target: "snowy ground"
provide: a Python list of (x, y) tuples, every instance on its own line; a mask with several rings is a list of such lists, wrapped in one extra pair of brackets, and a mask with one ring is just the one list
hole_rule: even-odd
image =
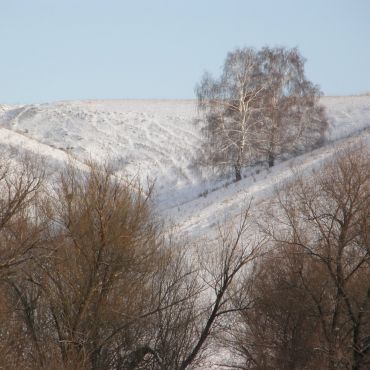
[(337, 147), (343, 145), (348, 141), (370, 140), (370, 96), (326, 97), (321, 100), (326, 107), (330, 122), (330, 131), (327, 136), (328, 144), (323, 148), (278, 165), (271, 170), (262, 170), (236, 184), (205, 179), (192, 165), (192, 159), (196, 150), (201, 146), (199, 127), (194, 124), (197, 118), (196, 103), (190, 100), (169, 101), (161, 100), (119, 100), (62, 102), (34, 105), (16, 106), (0, 105), (0, 147), (18, 148), (38, 153), (47, 158), (56, 166), (62, 164), (70, 154), (81, 162), (87, 159), (108, 159), (113, 162), (117, 169), (123, 169), (132, 176), (138, 176), (144, 181), (155, 181), (156, 199), (161, 212), (176, 223), (181, 231), (193, 236), (206, 235), (220, 220), (237, 215), (247, 198), (252, 197), (257, 203), (269, 195), (274, 187), (291, 176), (291, 167), (298, 164), (305, 168), (312, 168), (331, 156)]

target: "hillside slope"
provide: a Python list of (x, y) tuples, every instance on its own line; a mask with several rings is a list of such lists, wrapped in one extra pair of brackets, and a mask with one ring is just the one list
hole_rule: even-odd
[[(156, 199), (160, 210), (176, 222), (181, 230), (195, 235), (201, 235), (226, 215), (236, 214), (245, 198), (252, 196), (259, 201), (268, 195), (276, 184), (290, 176), (291, 172), (290, 167), (296, 162), (307, 168), (311, 168), (332, 155), (336, 147), (349, 140), (369, 140), (370, 114), (370, 96), (354, 96), (352, 97), (324, 97), (321, 102), (326, 106), (330, 122), (330, 131), (327, 136), (328, 144), (323, 148), (278, 165), (270, 171), (264, 170), (235, 184), (224, 187), (225, 181), (221, 182), (215, 179), (206, 180), (192, 164), (192, 160), (201, 143), (199, 128), (193, 123), (197, 118), (195, 101), (127, 100), (83, 101), (61, 102), (35, 105), (15, 106), (0, 105), (0, 147), (22, 148), (42, 155), (53, 161), (57, 166), (64, 162), (70, 154), (80, 161), (88, 159), (109, 159), (116, 166), (117, 170), (123, 169), (132, 176), (138, 176), (144, 181), (156, 181)], [(199, 197), (207, 193), (207, 197)]]

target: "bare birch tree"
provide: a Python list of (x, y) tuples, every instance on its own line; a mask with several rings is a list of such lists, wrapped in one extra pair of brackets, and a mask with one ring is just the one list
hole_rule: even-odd
[(236, 182), (241, 179), (241, 169), (253, 160), (254, 153), (256, 129), (260, 121), (260, 102), (264, 88), (258, 78), (258, 56), (255, 50), (247, 48), (245, 49), (238, 49), (228, 54), (226, 59), (221, 77), (216, 80), (206, 73), (200, 83), (196, 88), (199, 109), (204, 113), (205, 124), (202, 130), (205, 138), (202, 162), (221, 170), (233, 168)]
[(320, 92), (319, 87), (307, 80), (304, 73), (304, 59), (297, 49), (273, 48), (264, 47), (259, 53), (260, 62), (260, 77), (266, 87), (263, 96), (263, 123), (260, 127), (258, 144), (259, 150), (265, 153), (269, 166), (273, 166), (276, 158), (280, 155), (295, 150), (302, 150), (313, 147), (321, 142), (328, 125), (323, 108), (319, 103)]
[(251, 48), (238, 49), (228, 54), (220, 78), (216, 79), (206, 73), (196, 89), (199, 110), (204, 114), (204, 125), (202, 129), (204, 141), (199, 163), (219, 169), (233, 169), (236, 181), (241, 180), (241, 171), (243, 167), (265, 158), (271, 168), (279, 155), (294, 151), (301, 151), (319, 144), (323, 139), (328, 124), (325, 116), (323, 107), (319, 105), (320, 89), (307, 80), (304, 74), (304, 60), (297, 49), (271, 48), (266, 47), (258, 52)]

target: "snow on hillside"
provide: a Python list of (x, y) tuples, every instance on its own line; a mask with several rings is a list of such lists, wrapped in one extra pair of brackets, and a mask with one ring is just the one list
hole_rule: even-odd
[(331, 140), (336, 140), (350, 136), (354, 133), (366, 128), (370, 126), (370, 95), (365, 95), (361, 96), (328, 97), (322, 98), (322, 102), (326, 108), (327, 113), (330, 121), (330, 131), (327, 137)]
[[(50, 104), (31, 105), (4, 110), (0, 117), (0, 126), (10, 131), (16, 132), (45, 145), (63, 152), (70, 153), (80, 160), (93, 159), (109, 159), (119, 168), (124, 168), (131, 176), (140, 175), (144, 183), (148, 179), (156, 182), (156, 188), (160, 198), (164, 203), (166, 199), (174, 199), (178, 191), (193, 185), (197, 181), (198, 177), (190, 167), (192, 154), (199, 145), (199, 135), (192, 122), (197, 113), (193, 101), (153, 101), (119, 100), (110, 101), (59, 102)], [(162, 192), (167, 195), (161, 197)]]
[(192, 166), (192, 159), (197, 148), (201, 145), (199, 128), (193, 124), (197, 116), (195, 102), (188, 100), (171, 101), (159, 100), (111, 100), (60, 102), (36, 105), (12, 106), (0, 105), (0, 146), (17, 147), (38, 153), (58, 163), (63, 163), (69, 153), (81, 161), (88, 159), (110, 159), (118, 168), (122, 168), (131, 175), (139, 175), (143, 182), (148, 178), (156, 183), (156, 197), (160, 210), (177, 222), (182, 230), (195, 235), (202, 235), (219, 220), (228, 215), (236, 215), (247, 196), (252, 196), (258, 201), (269, 195), (275, 185), (291, 176), (290, 166), (298, 162), (306, 168), (311, 168), (332, 155), (336, 146), (342, 144), (341, 139), (357, 136), (353, 140), (370, 137), (366, 128), (370, 127), (370, 96), (351, 96), (349, 97), (324, 97), (321, 102), (326, 106), (331, 128), (327, 136), (329, 144), (324, 148), (278, 165), (270, 171), (264, 170), (238, 183), (223, 187), (224, 182), (208, 181)]
[(0, 104), (0, 114), (2, 114), (6, 112), (7, 110), (11, 109), (11, 106)]
[(222, 187), (217, 191), (209, 193), (206, 197), (200, 197), (189, 202), (177, 209), (173, 208), (167, 212), (168, 217), (178, 221), (182, 232), (185, 232), (193, 237), (209, 236), (210, 230), (216, 231), (218, 222), (238, 216), (246, 206), (251, 199), (254, 205), (258, 205), (271, 195), (275, 188), (292, 177), (293, 171), (302, 171), (306, 172), (317, 168), (333, 155), (337, 151), (349, 144), (356, 144), (364, 143), (370, 146), (370, 129), (366, 129), (360, 134), (345, 140), (340, 141), (302, 156), (287, 161), (279, 164), (270, 169), (263, 170), (258, 174), (253, 175), (246, 178), (237, 183), (232, 183), (226, 187)]

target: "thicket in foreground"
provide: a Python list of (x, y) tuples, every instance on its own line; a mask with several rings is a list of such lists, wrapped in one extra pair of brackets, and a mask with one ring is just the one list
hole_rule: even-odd
[(308, 177), (298, 176), (277, 192), (276, 197), (265, 212), (266, 222), (261, 222), (261, 230), (271, 242), (266, 251), (254, 237), (256, 229), (249, 230), (249, 207), (243, 214), (238, 228), (226, 226), (220, 228), (219, 239), (201, 247), (205, 255), (175, 240), (154, 215), (149, 195), (134, 181), (117, 178), (109, 167), (90, 163), (82, 170), (71, 166), (62, 171), (54, 188), (45, 182), (45, 174), (38, 162), (25, 157), (22, 164), (7, 161), (1, 163), (0, 188), (0, 367), (8, 369), (74, 369), (175, 370), (196, 369), (208, 359), (212, 348), (221, 342), (241, 361), (225, 365), (242, 369), (367, 369), (370, 364), (370, 154), (367, 148), (354, 148), (339, 152), (336, 157)]
[(55, 188), (45, 183), (43, 171), (32, 171), (38, 168), (35, 161), (33, 168), (26, 164), (19, 177), (19, 165), (5, 167), (0, 183), (7, 191), (1, 193), (1, 213), (0, 246), (1, 250), (0, 303), (0, 366), (9, 369), (123, 369), (182, 370), (195, 368), (206, 355), (208, 343), (216, 325), (230, 309), (229, 291), (237, 275), (257, 256), (259, 245), (244, 245), (241, 239), (248, 226), (248, 212), (246, 212), (237, 231), (226, 230), (212, 259), (189, 262), (185, 245), (173, 242), (153, 213), (150, 197), (136, 181), (130, 182), (116, 177), (110, 167), (89, 163), (84, 170), (70, 165), (58, 175)]
[[(370, 154), (368, 149), (357, 148), (340, 151), (332, 162), (326, 164), (309, 178), (301, 176), (278, 191), (276, 203), (271, 205), (269, 217), (263, 228), (273, 241), (272, 250), (259, 261), (253, 276), (245, 285), (253, 305), (249, 309), (238, 311), (235, 325), (230, 330), (226, 340), (236, 354), (242, 358), (240, 369), (341, 369), (364, 370), (370, 368)], [(241, 307), (236, 300), (235, 307)]]

